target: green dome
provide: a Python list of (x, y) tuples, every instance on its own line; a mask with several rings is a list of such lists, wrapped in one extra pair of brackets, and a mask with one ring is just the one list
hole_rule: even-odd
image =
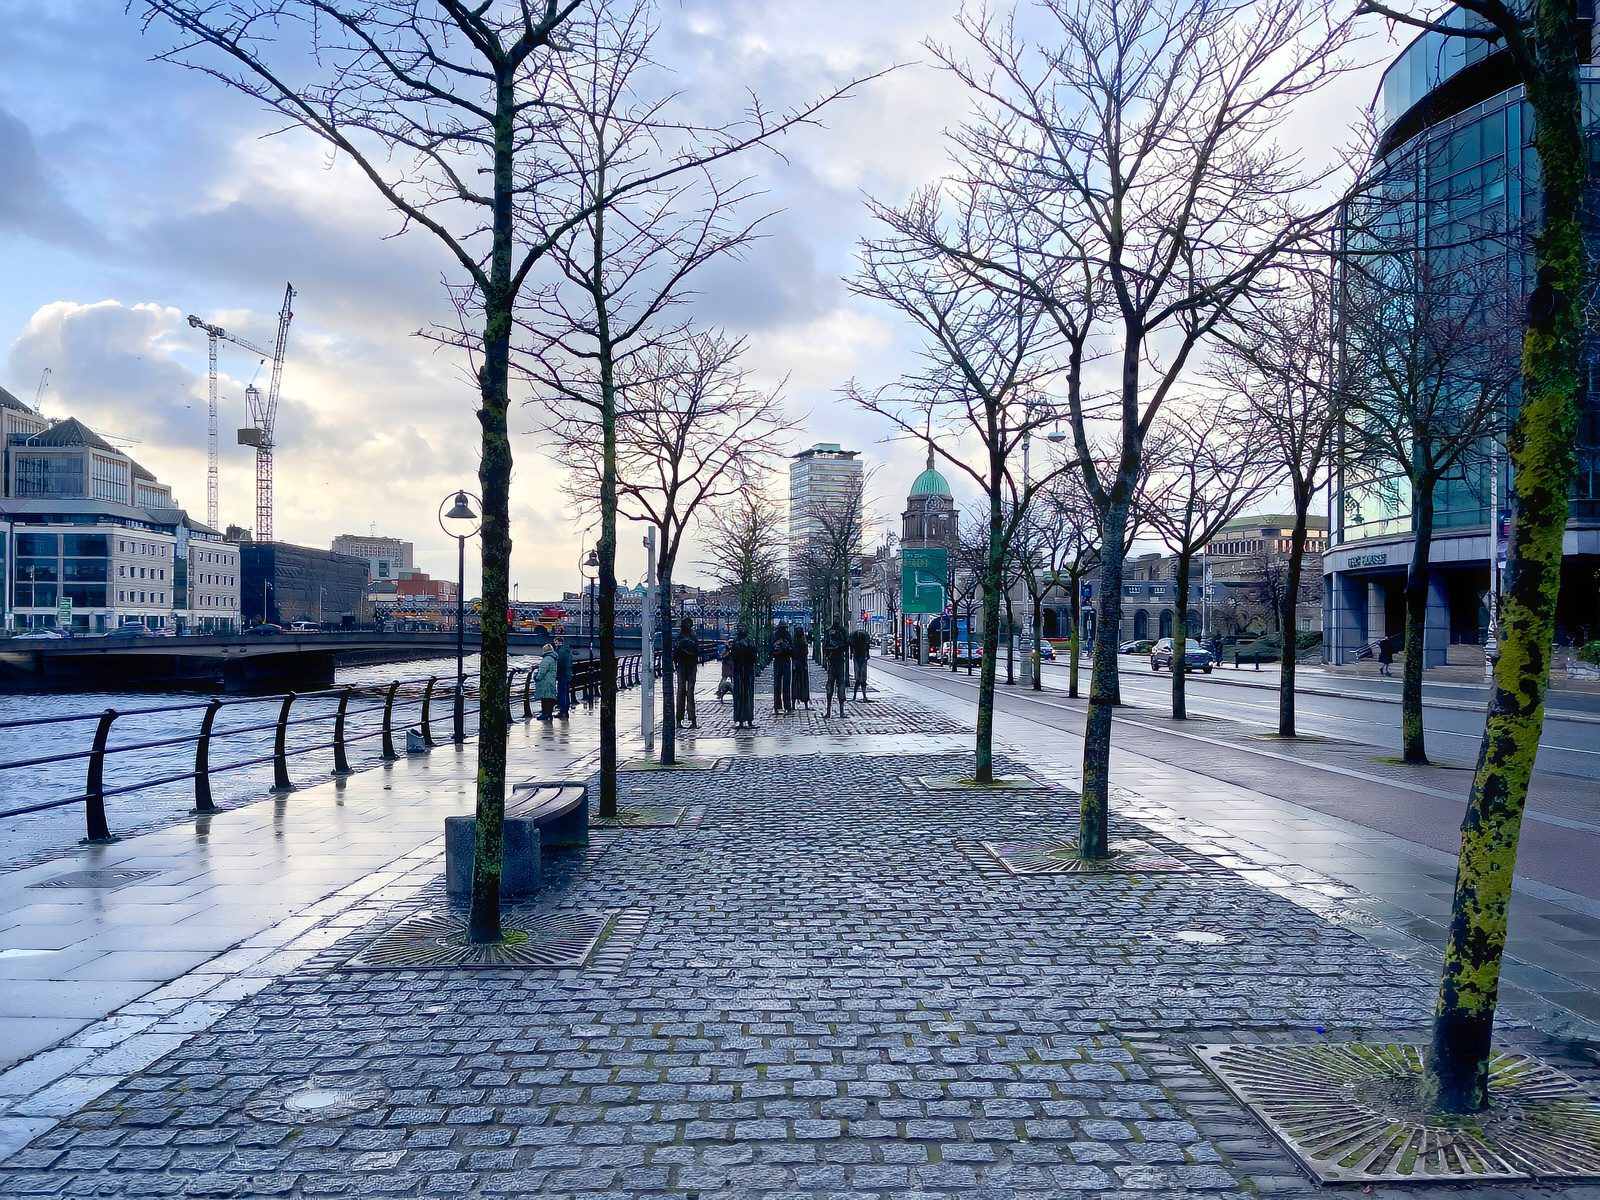
[(952, 494), (949, 486), (943, 475), (936, 470), (929, 468), (920, 474), (914, 481), (909, 492), (909, 497), (935, 496), (951, 498)]

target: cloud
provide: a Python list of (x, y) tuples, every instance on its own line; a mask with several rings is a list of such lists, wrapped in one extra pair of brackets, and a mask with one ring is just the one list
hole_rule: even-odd
[(30, 130), (24, 122), (6, 108), (0, 106), (0, 181), (0, 229), (9, 229), (27, 236), (84, 249), (98, 248), (102, 240), (86, 219), (70, 205), (41, 157)]

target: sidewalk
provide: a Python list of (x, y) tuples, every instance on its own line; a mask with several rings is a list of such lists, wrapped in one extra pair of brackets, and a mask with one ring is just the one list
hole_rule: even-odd
[[(441, 816), (468, 808), (472, 760), (447, 750), (214, 818), (209, 830), (165, 830), (84, 854), (84, 864), (162, 872), (54, 913), (19, 885), (26, 871), (0, 876), (7, 900), (36, 908), (26, 921), (0, 918), (5, 946), (110, 936), (127, 920), (230, 929), (251, 948), (145, 966), (152, 987), (0, 1077), (3, 1196), (377, 1196), (876, 1197), (922, 1195), (1029, 1197), (1319, 1195), (1272, 1140), (1194, 1060), (1190, 1042), (1418, 1036), (1432, 1007), (1432, 976), (1357, 932), (1353, 891), (1269, 862), (1239, 821), (1281, 837), (1280, 812), (1172, 769), (1120, 762), (1114, 836), (1143, 838), (1190, 864), (1191, 875), (1008, 875), (983, 843), (1053, 843), (1073, 836), (1078, 802), (1066, 764), (1018, 727), (1003, 769), (1026, 778), (1023, 791), (950, 791), (940, 780), (970, 771), (970, 714), (880, 669), (875, 700), (830, 723), (813, 711), (775, 718), (758, 702), (759, 730), (734, 736), (706, 687), (700, 729), (682, 739), (693, 769), (623, 773), (624, 806), (680, 806), (694, 815), (677, 826), (596, 831), (588, 852), (565, 855), (530, 915), (556, 922), (611, 915), (611, 933), (582, 965), (518, 970), (354, 970), (350, 956), (416, 909), (437, 906)], [(594, 734), (589, 718), (565, 735), (538, 725), (513, 729), (513, 775), (586, 768)], [(1594, 1088), (1600, 1071), (1514, 1018), (1502, 1023), (1502, 1041), (1533, 1047)], [(1297, 816), (1295, 836), (1326, 837), (1325, 817)], [(1492, 1188), (1507, 1198), (1554, 1194), (1531, 1186)], [(15, 958), (0, 958), (5, 992), (18, 981)], [(1195, 822), (1192, 804), (1213, 804), (1217, 819)]]

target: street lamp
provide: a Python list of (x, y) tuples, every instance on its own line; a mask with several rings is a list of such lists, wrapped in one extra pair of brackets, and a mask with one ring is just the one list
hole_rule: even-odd
[(590, 549), (579, 564), (581, 577), (586, 581), (589, 604), (588, 630), (589, 644), (586, 696), (589, 703), (593, 703), (593, 690), (596, 677), (595, 660), (595, 628), (597, 617), (596, 598), (596, 586), (600, 571), (600, 563), (595, 549)]
[[(439, 525), (444, 532), (458, 541), (458, 582), (456, 640), (457, 674), (453, 711), (453, 740), (459, 746), (465, 741), (464, 710), (464, 553), (465, 541), (476, 534), (481, 527), (481, 500), (473, 494), (458, 490), (452, 495), (447, 495), (439, 507)], [(475, 510), (472, 502), (477, 502), (479, 508)]]
[(269, 597), (269, 593), (275, 590), (274, 585), (269, 581), (263, 579), (263, 599), (262, 624), (272, 624)]

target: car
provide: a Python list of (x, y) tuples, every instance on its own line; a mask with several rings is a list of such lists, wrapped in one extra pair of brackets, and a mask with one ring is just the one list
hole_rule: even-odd
[[(958, 666), (977, 665), (981, 663), (982, 655), (982, 643), (967, 641), (954, 644), (953, 657), (953, 665)], [(949, 642), (944, 649), (944, 656), (942, 660), (946, 665), (952, 665), (951, 653)]]
[[(1215, 659), (1209, 650), (1195, 638), (1181, 639), (1186, 670), (1198, 669), (1205, 673), (1211, 673), (1215, 665)], [(1150, 652), (1151, 671), (1170, 670), (1175, 652), (1175, 641), (1180, 639), (1163, 638), (1156, 642)]]
[(261, 624), (248, 627), (245, 632), (252, 635), (277, 635), (285, 632), (284, 627), (274, 624)]
[(1149, 639), (1137, 639), (1120, 644), (1117, 653), (1121, 655), (1144, 655), (1150, 653), (1155, 644)]
[(13, 640), (60, 640), (69, 636), (58, 630), (49, 628), (40, 628), (18, 633), (13, 635)]
[(150, 632), (144, 625), (130, 624), (120, 626), (110, 631), (106, 636), (113, 638), (131, 638), (145, 636)]
[(309, 621), (295, 621), (289, 627), (290, 632), (316, 632), (320, 631), (320, 627), (317, 623)]
[[(1055, 661), (1056, 653), (1052, 644), (1047, 641), (1041, 641), (1039, 645), (1039, 653), (1041, 661)], [(1031, 651), (1031, 644), (1025, 640), (1019, 643), (1019, 653), (1026, 655)]]

